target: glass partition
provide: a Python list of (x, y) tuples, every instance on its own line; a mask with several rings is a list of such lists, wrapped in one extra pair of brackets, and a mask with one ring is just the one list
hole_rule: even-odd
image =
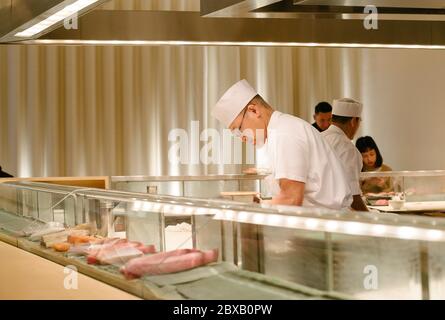
[[(433, 214), (442, 216), (442, 212), (445, 212), (445, 171), (411, 171), (389, 172), (367, 172), (361, 174), (361, 182), (364, 195), (368, 205), (375, 209), (383, 211), (401, 213), (410, 213)], [(381, 188), (381, 186), (390, 186), (387, 188)]]
[(358, 213), (282, 206), (250, 205), (239, 202), (199, 199), (91, 189), (82, 189), (37, 183), (14, 182), (0, 185), (0, 239), (61, 264), (76, 266), (79, 271), (146, 299), (445, 299), (445, 220), (433, 217), (404, 216), (387, 213)]
[(253, 202), (253, 195), (258, 194), (267, 195), (267, 189), (263, 180), (266, 176), (262, 175), (240, 174), (242, 175), (218, 175), (196, 176), (178, 176), (160, 177), (138, 176), (115, 176), (111, 178), (112, 189), (124, 191), (176, 196), (199, 198), (222, 199), (234, 200), (246, 202)]

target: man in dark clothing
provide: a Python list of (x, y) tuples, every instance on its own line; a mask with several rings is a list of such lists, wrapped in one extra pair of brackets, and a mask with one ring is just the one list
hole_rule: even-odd
[(320, 102), (315, 108), (315, 112), (314, 117), (313, 115), (315, 121), (312, 125), (320, 132), (322, 132), (329, 128), (332, 118), (332, 106), (327, 102)]

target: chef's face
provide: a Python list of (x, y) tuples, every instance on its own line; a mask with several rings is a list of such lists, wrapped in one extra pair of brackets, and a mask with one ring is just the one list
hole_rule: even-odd
[(364, 167), (368, 169), (372, 169), (375, 168), (376, 158), (377, 160), (377, 154), (375, 150), (373, 149), (367, 149), (365, 153), (364, 151), (362, 154)]
[(262, 116), (262, 111), (260, 106), (253, 104), (247, 106), (237, 117), (232, 123), (229, 128), (235, 136), (241, 138), (243, 142), (247, 142), (251, 143), (255, 145), (263, 145), (267, 134), (266, 129), (266, 125), (264, 120)]
[(314, 115), (314, 119), (319, 128), (324, 131), (324, 130), (328, 129), (331, 124), (332, 120), (332, 112), (325, 113), (319, 112), (319, 113)]

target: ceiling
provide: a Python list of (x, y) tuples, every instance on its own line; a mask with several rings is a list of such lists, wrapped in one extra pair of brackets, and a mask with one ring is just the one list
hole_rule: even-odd
[[(0, 42), (10, 42), (19, 41), (24, 39), (16, 36), (16, 34), (31, 27), (53, 15), (69, 5), (73, 4), (77, 0), (0, 0)], [(88, 6), (78, 12), (79, 16), (80, 16), (109, 0), (97, 0), (95, 3)], [(63, 23), (59, 23), (54, 25), (46, 30), (35, 35), (35, 38), (42, 36), (43, 34), (60, 27)]]
[(96, 10), (138, 10), (161, 11), (191, 11), (200, 12), (200, 0), (111, 0), (98, 7)]
[[(312, 46), (320, 45), (325, 46), (439, 46), (445, 48), (445, 0), (282, 0), (101, 0), (99, 5), (89, 8), (81, 18), (78, 30), (68, 30), (59, 25), (46, 32), (21, 43), (70, 44), (123, 44), (147, 45), (174, 44), (257, 45), (297, 46), (301, 45)], [(17, 29), (36, 20), (41, 19), (62, 2), (75, 0), (0, 0), (0, 16), (6, 17), (5, 20), (0, 19), (0, 42), (13, 42), (19, 40), (10, 37)], [(375, 5), (378, 11), (378, 28), (370, 30), (364, 27), (364, 19), (369, 16), (364, 11), (366, 5)]]
[(445, 8), (444, 0), (294, 0), (293, 2), (297, 5), (320, 5), (343, 6), (359, 6), (374, 5), (380, 7), (417, 8)]
[(374, 6), (377, 10), (379, 14), (379, 19), (384, 20), (445, 20), (445, 1), (441, 0), (201, 0), (201, 7), (203, 16), (210, 17), (240, 17), (263, 18), (323, 18), (346, 19), (363, 19), (367, 15), (364, 10), (366, 6)]

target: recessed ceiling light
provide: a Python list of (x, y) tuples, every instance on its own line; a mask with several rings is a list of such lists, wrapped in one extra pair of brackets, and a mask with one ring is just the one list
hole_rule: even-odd
[(160, 40), (73, 40), (61, 40), (39, 39), (40, 40), (26, 41), (21, 43), (26, 44), (64, 45), (101, 45), (112, 46), (116, 45), (129, 46), (236, 46), (259, 47), (303, 47), (326, 48), (354, 48), (377, 49), (408, 49), (441, 50), (445, 50), (445, 45), (415, 45), (393, 44), (372, 44), (350, 43), (315, 43), (293, 42), (249, 42), (227, 41), (176, 41), (168, 40), (164, 41)]
[(19, 32), (14, 36), (24, 38), (29, 38), (34, 36), (40, 33), (54, 25), (72, 16), (76, 13), (80, 11), (100, 0), (78, 0), (73, 3), (65, 7), (44, 20), (39, 22), (36, 24), (23, 31)]

